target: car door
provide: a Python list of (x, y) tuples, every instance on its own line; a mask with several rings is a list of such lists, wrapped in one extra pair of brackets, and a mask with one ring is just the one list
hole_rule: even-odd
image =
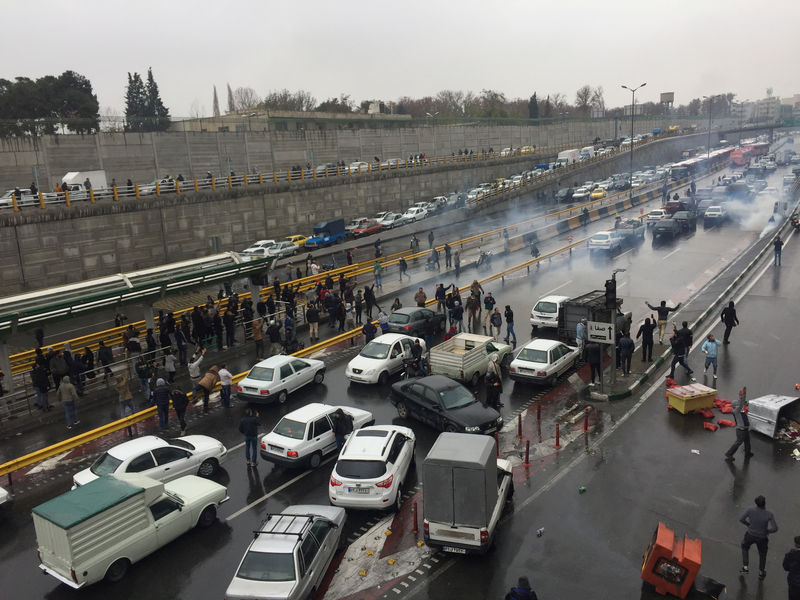
[(394, 373), (401, 369), (403, 366), (404, 353), (401, 341), (396, 341), (391, 348), (387, 360), (387, 369), (390, 373)]
[(566, 372), (574, 363), (574, 359), (573, 354), (571, 348), (561, 343), (560, 348), (562, 356), (562, 372)]
[(278, 390), (270, 393), (273, 395), (279, 391), (285, 389), (290, 394), (297, 386), (298, 388), (296, 376), (291, 366), (288, 362), (280, 366), (279, 371), (279, 381)]
[(404, 365), (403, 360), (410, 360), (413, 356), (412, 348), (413, 344), (410, 339), (402, 339), (400, 342), (402, 350), (402, 354), (398, 359), (396, 368), (393, 372), (398, 371), (402, 369)]
[(336, 450), (336, 444), (331, 422), (330, 415), (327, 414), (314, 420), (309, 429), (309, 455), (319, 451), (324, 455)]
[(164, 497), (151, 504), (149, 508), (154, 519), (157, 547), (162, 547), (190, 529), (192, 516), (190, 510), (181, 510), (179, 503), (171, 498)]
[(312, 525), (309, 531), (310, 536), (314, 538), (318, 546), (318, 550), (311, 563), (311, 572), (309, 578), (313, 580), (313, 587), (319, 587), (320, 581), (324, 576), (337, 548), (334, 532), (334, 526), (331, 522), (324, 519), (316, 519)]
[(157, 464), (150, 451), (145, 451), (138, 456), (130, 460), (125, 469), (125, 473), (138, 473), (160, 480), (161, 478), (161, 471), (157, 470)]
[(395, 473), (397, 478), (404, 483), (413, 455), (413, 443), (411, 439), (400, 433), (396, 433), (390, 452), (386, 461), (392, 465), (387, 471)]
[(447, 425), (448, 421), (446, 412), (440, 403), (438, 393), (434, 390), (424, 385), (424, 399), (423, 403), (426, 417), (425, 422), (431, 426), (439, 430), (444, 431)]
[(423, 331), (424, 319), (424, 311), (420, 310), (414, 311), (411, 315), (411, 321), (412, 327), (410, 331), (411, 335), (422, 336)]
[(294, 371), (294, 377), (296, 381), (295, 389), (303, 386), (311, 382), (314, 376), (314, 372), (309, 363), (299, 359), (293, 359), (290, 364)]
[(425, 397), (425, 387), (419, 383), (414, 382), (405, 387), (406, 403), (409, 413), (414, 416), (419, 420), (425, 422), (425, 414), (426, 412), (424, 407)]
[(156, 471), (160, 473), (159, 480), (166, 482), (191, 473), (195, 466), (192, 460), (192, 454), (185, 449), (168, 446), (153, 449), (152, 453), (157, 463)]

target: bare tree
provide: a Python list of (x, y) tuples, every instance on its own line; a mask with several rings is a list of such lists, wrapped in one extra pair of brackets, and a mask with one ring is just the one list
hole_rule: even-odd
[(213, 105), (212, 111), (214, 117), (220, 117), (220, 111), (218, 98), (216, 86), (214, 84), (213, 89), (213, 102), (212, 107)]
[(558, 92), (550, 95), (550, 101), (552, 105), (552, 111), (554, 116), (559, 113), (564, 113), (569, 112), (570, 106), (566, 100), (566, 96), (562, 93)]
[(267, 94), (262, 103), (263, 107), (269, 110), (302, 111), (309, 111), (313, 110), (317, 103), (316, 99), (307, 91), (300, 90), (294, 93), (290, 92), (287, 88), (282, 90), (271, 91)]
[(585, 85), (577, 90), (575, 104), (578, 111), (584, 114), (588, 114), (591, 103), (592, 95), (592, 91), (591, 86)]
[(593, 108), (603, 111), (605, 110), (604, 91), (602, 86), (597, 86), (592, 92), (590, 103)]
[(261, 99), (255, 90), (250, 87), (238, 87), (234, 92), (234, 101), (237, 110), (242, 111), (251, 110), (257, 107), (261, 101)]

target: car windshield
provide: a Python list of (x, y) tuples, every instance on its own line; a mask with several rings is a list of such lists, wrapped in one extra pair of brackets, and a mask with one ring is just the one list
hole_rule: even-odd
[(547, 363), (547, 351), (529, 348), (524, 348), (517, 357), (517, 359), (529, 362), (542, 363)]
[(410, 315), (396, 312), (389, 315), (389, 322), (392, 323), (403, 324), (407, 324), (410, 320)]
[(473, 403), (476, 401), (474, 396), (465, 388), (461, 386), (454, 386), (439, 391), (440, 402), (445, 409), (453, 409), (463, 407)]
[(611, 237), (607, 234), (596, 234), (590, 239), (593, 241), (606, 241)]
[(274, 369), (270, 367), (264, 367), (254, 366), (248, 374), (246, 378), (258, 381), (272, 381), (274, 377)]
[(555, 303), (542, 301), (537, 304), (534, 309), (535, 311), (545, 313), (557, 313), (557, 308)]
[(98, 476), (114, 473), (123, 461), (114, 457), (107, 453), (105, 453), (95, 461), (90, 468), (92, 473)]
[(384, 359), (388, 357), (390, 345), (378, 342), (379, 341), (372, 341), (364, 347), (360, 353), (360, 355), (366, 358), (377, 359)]
[(237, 572), (237, 577), (244, 579), (259, 581), (291, 581), (295, 580), (294, 558), (292, 553), (272, 553), (248, 551), (243, 560)]
[(273, 431), (278, 434), (289, 438), (303, 440), (306, 424), (287, 418), (282, 418)]
[(336, 472), (341, 476), (345, 478), (356, 479), (375, 479), (383, 476), (386, 472), (386, 466), (384, 462), (377, 460), (340, 460), (336, 463)]

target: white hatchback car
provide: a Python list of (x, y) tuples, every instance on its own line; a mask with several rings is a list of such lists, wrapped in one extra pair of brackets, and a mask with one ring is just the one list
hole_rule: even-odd
[(530, 322), (534, 331), (539, 327), (550, 328), (558, 328), (558, 314), (561, 304), (570, 298), (567, 296), (552, 295), (541, 298), (531, 310), (530, 315)]
[(315, 592), (320, 586), (333, 558), (340, 547), (343, 528), (346, 518), (345, 510), (338, 507), (315, 505), (295, 505), (287, 508), (280, 514), (269, 514), (254, 535), (225, 593), (226, 600), (253, 600), (257, 599), (280, 600), (302, 600), (315, 597)]
[(403, 216), (407, 218), (409, 221), (414, 222), (418, 220), (422, 220), (428, 216), (427, 210), (423, 208), (419, 207), (411, 207), (405, 212)]
[(509, 366), (509, 376), (515, 381), (553, 384), (560, 375), (574, 367), (580, 356), (579, 350), (558, 341), (538, 338), (531, 341), (525, 345), (511, 362)]
[(329, 497), (331, 504), (345, 508), (362, 509), (385, 509), (390, 508), (399, 511), (402, 504), (402, 496), (409, 469), (414, 462), (415, 434), (410, 428), (402, 426), (382, 425), (362, 428), (352, 434), (343, 447), (329, 480)]
[(88, 468), (78, 472), (73, 477), (73, 488), (86, 484), (104, 475), (123, 473), (138, 473), (159, 481), (166, 482), (186, 475), (195, 474), (204, 477), (211, 477), (226, 457), (227, 449), (222, 443), (212, 437), (201, 435), (191, 435), (168, 440), (155, 436), (145, 436), (122, 443), (107, 450)]
[(251, 368), (246, 377), (239, 382), (236, 388), (237, 396), (240, 400), (252, 403), (268, 403), (276, 400), (279, 404), (287, 401), (288, 394), (310, 383), (322, 384), (325, 374), (325, 363), (319, 360), (307, 358), (299, 358), (289, 355), (275, 355), (259, 362)]
[(412, 359), (412, 351), (415, 341), (419, 339), (423, 352), (427, 351), (424, 341), (418, 338), (396, 333), (386, 333), (368, 343), (355, 358), (348, 363), (345, 373), (346, 378), (352, 382), (370, 384), (378, 383), (385, 386), (391, 375), (402, 370), (404, 366), (404, 360)]
[(344, 413), (353, 417), (353, 431), (365, 426), (373, 424), (374, 420), (371, 412), (351, 407), (326, 405), (321, 403), (311, 403), (289, 413), (280, 420), (272, 431), (262, 436), (260, 442), (260, 454), (262, 458), (281, 466), (296, 468), (308, 466), (315, 468), (319, 466), (324, 456), (336, 451), (336, 443), (333, 431), (333, 415), (340, 407)]

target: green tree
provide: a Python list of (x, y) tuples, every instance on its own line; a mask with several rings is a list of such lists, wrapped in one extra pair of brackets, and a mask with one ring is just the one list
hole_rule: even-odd
[(219, 103), (218, 98), (216, 86), (214, 84), (213, 88), (213, 92), (212, 111), (214, 117), (219, 117), (220, 115)]
[(128, 76), (128, 83), (125, 96), (125, 131), (134, 132), (141, 132), (148, 131), (146, 124), (146, 97), (144, 85), (140, 75), (135, 72), (132, 75), (129, 71)]
[(343, 113), (348, 113), (353, 112), (354, 104), (349, 95), (341, 94), (339, 98), (330, 98), (316, 107), (316, 111), (320, 112)]
[(536, 93), (534, 92), (529, 101), (528, 106), (528, 117), (531, 119), (539, 119), (539, 107)]
[(170, 122), (170, 118), (169, 111), (162, 101), (157, 84), (154, 79), (152, 72), (152, 68), (148, 67), (147, 82), (145, 87), (146, 105), (146, 113), (151, 122), (150, 131), (165, 131), (169, 128)]

